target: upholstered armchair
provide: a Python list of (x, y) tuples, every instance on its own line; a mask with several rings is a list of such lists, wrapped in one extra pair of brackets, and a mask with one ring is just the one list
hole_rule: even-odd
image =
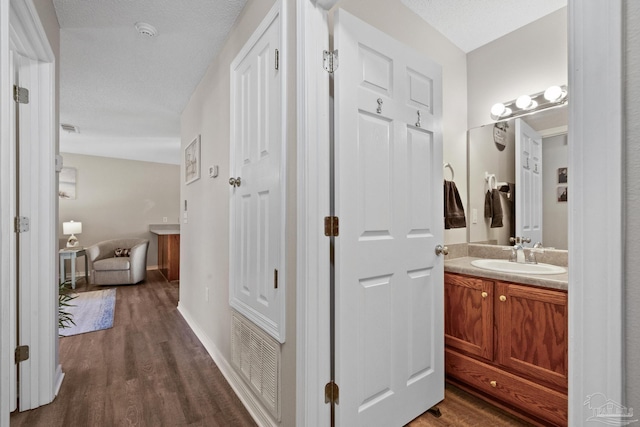
[(100, 242), (86, 249), (89, 270), (91, 283), (101, 285), (136, 284), (146, 278), (146, 270), (147, 254), (149, 241), (145, 239), (130, 238), (128, 239), (117, 239)]

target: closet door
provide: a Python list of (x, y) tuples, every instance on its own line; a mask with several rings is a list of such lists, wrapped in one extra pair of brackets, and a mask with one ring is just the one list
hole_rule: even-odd
[(284, 106), (282, 84), (281, 46), (282, 22), (279, 3), (266, 17), (231, 65), (231, 107), (230, 230), (230, 305), (280, 342), (285, 341), (284, 318), (284, 252), (285, 194), (284, 166), (285, 142), (282, 119)]

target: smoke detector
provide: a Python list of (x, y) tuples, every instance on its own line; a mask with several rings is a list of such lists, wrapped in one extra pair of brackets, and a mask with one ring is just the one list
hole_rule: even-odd
[(155, 27), (147, 23), (141, 22), (135, 23), (135, 27), (138, 33), (143, 36), (150, 37), (154, 37), (157, 35), (157, 31)]
[(60, 125), (61, 129), (69, 133), (79, 133), (79, 129), (78, 127), (74, 125), (61, 123)]

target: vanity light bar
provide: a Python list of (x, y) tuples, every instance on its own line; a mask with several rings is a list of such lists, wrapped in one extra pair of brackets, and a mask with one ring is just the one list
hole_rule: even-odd
[(568, 100), (568, 94), (567, 85), (561, 86), (552, 86), (544, 91), (531, 95), (523, 95), (512, 101), (505, 103), (498, 103), (493, 105), (491, 109), (491, 118), (494, 120), (503, 120), (529, 114), (546, 109), (558, 107), (567, 104)]

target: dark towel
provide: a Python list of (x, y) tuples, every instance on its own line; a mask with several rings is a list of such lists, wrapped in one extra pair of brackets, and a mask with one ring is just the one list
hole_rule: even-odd
[(466, 222), (463, 204), (456, 186), (454, 182), (444, 180), (444, 209), (445, 229), (458, 228), (462, 228), (466, 227)]
[(485, 196), (485, 218), (491, 218), (491, 228), (497, 228), (503, 226), (503, 213), (501, 201), (500, 193), (496, 188), (487, 192)]
[(509, 203), (510, 211), (510, 217), (509, 215), (510, 223), (510, 236), (515, 236), (516, 215), (516, 211), (515, 198), (516, 197), (515, 190), (515, 183), (508, 183), (507, 199)]

